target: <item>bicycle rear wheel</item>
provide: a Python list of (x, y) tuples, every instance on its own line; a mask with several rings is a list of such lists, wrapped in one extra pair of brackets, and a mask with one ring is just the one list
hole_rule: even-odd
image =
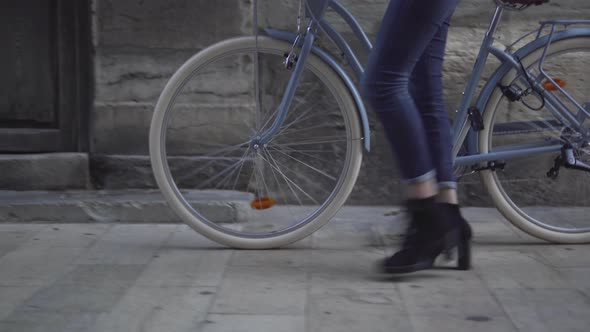
[[(530, 235), (549, 241), (561, 243), (583, 243), (590, 242), (590, 173), (562, 167), (554, 180), (547, 175), (561, 151), (553, 151), (505, 161), (505, 169), (481, 172), (483, 181), (494, 202), (503, 215), (513, 224)], [(557, 147), (565, 144), (565, 136), (570, 139), (579, 134), (569, 130), (551, 114), (547, 107), (535, 111), (520, 102), (510, 102), (498, 88), (488, 101), (484, 113), (484, 129), (479, 136), (480, 153), (504, 150), (510, 150), (525, 144), (546, 144), (552, 141)], [(559, 40), (551, 45), (544, 68), (551, 77), (561, 79), (565, 84), (565, 90), (590, 110), (590, 36)], [(544, 46), (526, 56), (522, 61), (529, 71), (539, 74), (538, 65)], [(502, 85), (507, 86), (513, 84), (522, 88), (528, 87), (528, 83), (513, 70), (502, 79)], [(590, 151), (587, 138), (577, 138), (583, 141), (583, 147), (576, 149), (579, 159), (590, 164)], [(524, 100), (533, 108), (544, 106), (541, 99), (531, 95)], [(572, 103), (559, 97), (572, 110)], [(590, 119), (585, 122), (587, 128), (590, 124)]]
[(265, 37), (259, 37), (257, 45), (254, 37), (244, 37), (224, 41), (201, 52), (184, 64), (165, 87), (156, 107), (150, 131), (150, 151), (153, 168), (157, 182), (172, 209), (191, 227), (214, 241), (236, 248), (258, 249), (280, 247), (306, 237), (329, 221), (347, 199), (356, 181), (362, 160), (362, 135), (355, 104), (347, 88), (333, 70), (317, 57), (310, 55), (287, 117), (279, 133), (267, 145), (255, 146), (252, 141), (271, 125), (291, 74), (283, 65), (284, 54), (292, 45)]

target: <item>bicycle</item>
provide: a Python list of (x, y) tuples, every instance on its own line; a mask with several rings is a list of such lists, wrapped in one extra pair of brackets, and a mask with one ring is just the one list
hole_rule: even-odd
[[(157, 183), (174, 212), (198, 232), (215, 241), (235, 248), (258, 249), (280, 247), (307, 237), (327, 223), (345, 202), (355, 185), (364, 152), (370, 152), (371, 136), (366, 109), (352, 77), (360, 78), (364, 69), (344, 37), (324, 18), (328, 7), (345, 20), (367, 53), (371, 51), (371, 42), (352, 14), (336, 0), (300, 0), (297, 33), (268, 29), (261, 36), (255, 24), (255, 35), (225, 40), (196, 54), (173, 75), (158, 100), (150, 130), (150, 156)], [(590, 63), (590, 20), (557, 20), (542, 22), (539, 27), (503, 50), (492, 45), (504, 11), (524, 9), (550, 0), (495, 0), (496, 9), (484, 39), (453, 124), (455, 167), (462, 174), (478, 173), (497, 208), (516, 227), (538, 238), (559, 243), (584, 243), (590, 241), (590, 228), (584, 225), (590, 201), (584, 180), (590, 171), (588, 159), (590, 130), (585, 123), (590, 114), (590, 92), (584, 76), (571, 63)], [(333, 41), (352, 70), (350, 75), (329, 52), (316, 46), (314, 42), (321, 30)], [(502, 63), (476, 96), (476, 88), (490, 53)], [(534, 39), (516, 51), (511, 50), (526, 38)]]

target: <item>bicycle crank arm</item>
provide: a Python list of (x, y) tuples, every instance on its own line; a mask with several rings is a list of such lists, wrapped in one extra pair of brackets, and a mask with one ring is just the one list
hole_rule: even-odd
[(590, 172), (590, 166), (582, 161), (576, 158), (574, 151), (571, 147), (565, 146), (562, 150), (561, 154), (556, 158), (554, 162), (554, 166), (548, 171), (546, 175), (550, 178), (555, 180), (559, 175), (559, 171), (561, 167), (566, 167), (564, 168)]
[(590, 172), (590, 165), (589, 165), (578, 159), (576, 157), (572, 148), (567, 148), (562, 151), (564, 162), (564, 167), (569, 169), (573, 169)]

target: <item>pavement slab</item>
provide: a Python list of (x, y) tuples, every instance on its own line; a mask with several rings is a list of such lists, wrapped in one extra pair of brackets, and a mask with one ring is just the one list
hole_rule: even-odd
[(253, 314), (276, 315), (304, 315), (305, 307), (307, 292), (307, 275), (305, 271), (297, 268), (253, 267), (232, 266), (226, 269), (223, 280), (211, 311), (212, 313), (231, 314)]
[(496, 296), (510, 318), (518, 328), (519, 330), (524, 331), (548, 332), (553, 331), (587, 331), (590, 324), (590, 317), (588, 307), (590, 304), (590, 299), (575, 290), (567, 289), (503, 289), (494, 291)]
[(435, 269), (406, 275), (392, 276), (380, 274), (376, 268), (377, 262), (396, 250), (405, 227), (405, 216), (396, 207), (345, 207), (332, 222), (308, 238), (282, 249), (258, 251), (234, 250), (212, 242), (184, 224), (106, 224), (102, 223), (0, 224), (0, 332), (41, 332), (182, 331), (228, 332), (273, 331), (286, 332), (379, 331), (424, 332), (587, 331), (590, 324), (590, 245), (555, 245), (526, 236), (510, 225), (493, 209), (467, 208), (465, 213), (474, 230), (472, 271), (456, 271), (451, 263), (438, 260)]
[(205, 318), (210, 303), (215, 293), (215, 288), (199, 287), (183, 287), (171, 286), (155, 287), (133, 286), (128, 290), (123, 298), (106, 313), (101, 314), (98, 318), (96, 324), (90, 331), (129, 332), (195, 331)]
[(347, 288), (337, 289), (324, 289), (318, 288), (311, 291), (309, 301), (309, 331), (376, 331), (412, 331), (405, 307), (399, 291), (395, 289), (386, 289), (374, 290)]
[(561, 268), (557, 270), (564, 279), (574, 288), (580, 291), (590, 298), (590, 268)]
[(211, 314), (202, 325), (202, 332), (224, 332), (228, 331), (237, 332), (265, 331), (282, 332), (296, 332), (305, 331), (305, 318), (302, 316), (276, 315), (259, 315)]
[(543, 263), (540, 257), (532, 253), (517, 251), (496, 251), (492, 252), (476, 251), (474, 254), (474, 260), (476, 264), (475, 270), (491, 289), (502, 289), (537, 288), (542, 289), (559, 288), (561, 289), (570, 287), (564, 278), (553, 268)]
[(0, 286), (0, 321), (4, 319), (12, 313), (20, 304), (24, 302), (41, 288), (37, 286)]
[(197, 251), (193, 250), (161, 249), (155, 256), (145, 267), (144, 271), (137, 281), (138, 285), (155, 287), (162, 286), (205, 287), (217, 287), (223, 280), (225, 270), (232, 251), (226, 249)]
[(85, 249), (81, 248), (50, 247), (52, 248), (21, 245), (20, 247), (6, 254), (0, 258), (0, 286), (45, 286), (50, 284), (74, 268), (72, 262), (83, 253)]

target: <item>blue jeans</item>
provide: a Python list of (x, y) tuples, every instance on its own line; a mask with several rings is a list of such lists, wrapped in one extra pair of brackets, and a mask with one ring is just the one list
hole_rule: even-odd
[(436, 178), (441, 188), (456, 188), (456, 181), (453, 174), (452, 156), (452, 145), (450, 121), (443, 102), (442, 68), (450, 19), (460, 0), (392, 0), (388, 7), (373, 50), (369, 58), (361, 85), (365, 100), (376, 113), (383, 124), (386, 135), (399, 162), (402, 174), (408, 183), (418, 183)]

